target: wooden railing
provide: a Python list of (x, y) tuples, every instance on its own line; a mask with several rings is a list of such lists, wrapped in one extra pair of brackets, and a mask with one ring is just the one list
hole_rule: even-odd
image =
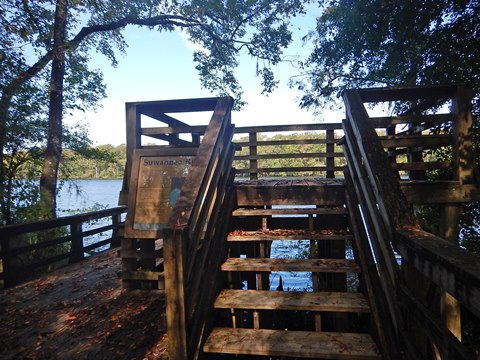
[(343, 176), (342, 170), (345, 164), (344, 156), (341, 150), (336, 144), (343, 135), (341, 124), (327, 124), (318, 123), (310, 124), (240, 127), (235, 128), (236, 138), (234, 142), (242, 148), (237, 151), (234, 161), (237, 176), (255, 179), (262, 177), (287, 176), (312, 176), (332, 178), (339, 175)]
[(232, 98), (219, 98), (211, 120), (206, 130), (191, 168), (186, 178), (178, 201), (173, 210), (168, 227), (163, 234), (164, 246), (166, 302), (169, 357), (173, 359), (196, 359), (203, 339), (208, 330), (209, 310), (222, 283), (219, 270), (220, 263), (226, 258), (226, 244), (224, 240), (228, 230), (228, 215), (233, 208), (234, 193), (233, 188), (234, 171), (232, 167), (234, 148), (232, 141), (234, 128), (231, 122), (230, 114), (233, 103)]
[[(474, 359), (476, 355), (462, 341), (462, 331), (459, 314), (448, 313), (452, 308), (469, 313), (472, 320), (478, 324), (480, 317), (480, 257), (461, 249), (457, 244), (421, 230), (416, 223), (411, 207), (401, 190), (397, 175), (393, 169), (381, 139), (377, 134), (364, 106), (364, 102), (373, 101), (369, 96), (375, 92), (350, 90), (343, 93), (348, 117), (343, 123), (345, 135), (344, 148), (348, 166), (346, 174), (348, 198), (352, 227), (355, 233), (357, 255), (365, 271), (365, 282), (377, 331), (377, 337), (385, 358), (397, 359), (405, 357), (409, 359), (426, 359), (438, 353), (442, 359)], [(454, 172), (459, 182), (466, 180), (469, 166), (469, 153), (464, 149), (469, 136), (467, 123), (471, 120), (466, 99), (461, 97), (466, 93), (463, 87), (437, 87), (431, 88), (388, 90), (382, 96), (377, 89), (376, 101), (410, 100), (419, 99), (433, 106), (438, 104), (437, 99), (453, 98), (453, 122), (461, 126), (454, 131), (459, 138), (454, 146), (461, 146), (460, 150), (453, 148), (453, 163), (459, 166)], [(439, 298), (450, 305), (440, 310)]]
[[(41, 270), (49, 270), (64, 264), (80, 261), (85, 257), (85, 253), (98, 251), (102, 247), (111, 247), (120, 245), (120, 229), (123, 225), (122, 214), (126, 212), (125, 206), (47, 220), (0, 227), (1, 248), (0, 253), (1, 266), (0, 281), (5, 286), (14, 285), (26, 279), (31, 278)], [(111, 235), (103, 239), (99, 234), (111, 231)], [(109, 221), (109, 225), (105, 225), (105, 221)], [(88, 245), (85, 239), (89, 238)]]

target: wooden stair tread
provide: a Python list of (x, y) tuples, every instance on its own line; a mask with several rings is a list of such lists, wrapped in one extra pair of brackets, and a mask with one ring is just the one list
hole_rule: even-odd
[(344, 259), (283, 259), (261, 258), (228, 258), (221, 266), (221, 271), (268, 271), (293, 271), (316, 272), (347, 273), (358, 273), (362, 271), (359, 266), (354, 260)]
[(209, 336), (203, 348), (204, 352), (215, 353), (273, 356), (331, 359), (380, 359), (380, 355), (374, 342), (369, 334), (294, 331), (230, 328), (215, 328)]
[(329, 311), (334, 312), (369, 312), (370, 308), (364, 296), (359, 293), (335, 292), (301, 292), (279, 291), (255, 290), (223, 290), (217, 298), (214, 304), (214, 308), (225, 308), (277, 310)]
[(292, 208), (270, 209), (244, 209), (242, 208), (234, 210), (232, 213), (233, 216), (260, 216), (283, 215), (302, 215), (307, 214), (330, 215), (341, 215), (348, 214), (347, 208), (341, 207), (331, 207), (329, 208)]
[(287, 240), (353, 240), (353, 235), (341, 233), (334, 233), (330, 231), (316, 231), (296, 230), (290, 230), (255, 231), (234, 231), (229, 234), (226, 241), (264, 241)]

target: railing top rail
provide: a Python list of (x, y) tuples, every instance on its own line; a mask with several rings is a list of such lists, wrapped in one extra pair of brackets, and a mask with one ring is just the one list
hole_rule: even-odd
[(0, 236), (11, 236), (23, 233), (44, 230), (50, 229), (51, 228), (69, 225), (75, 222), (84, 222), (96, 219), (126, 212), (128, 210), (124, 205), (112, 208), (106, 209), (73, 215), (66, 216), (53, 219), (44, 220), (32, 222), (8, 225), (0, 227)]
[(138, 102), (127, 102), (126, 106), (137, 106), (137, 109), (141, 112), (157, 112), (168, 113), (191, 112), (213, 111), (220, 97), (212, 97), (210, 98), (202, 98), (182, 99)]
[(242, 127), (235, 127), (235, 134), (248, 133), (253, 133), (276, 132), (308, 131), (325, 130), (342, 130), (342, 125), (339, 121), (339, 123), (326, 123), (304, 124), (280, 125), (254, 126)]

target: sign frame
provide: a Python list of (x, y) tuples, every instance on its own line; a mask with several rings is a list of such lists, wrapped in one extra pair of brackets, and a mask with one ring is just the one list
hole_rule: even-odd
[[(163, 237), (163, 228), (152, 228), (156, 225), (161, 225), (152, 221), (151, 223), (145, 222), (146, 228), (142, 229), (138, 228), (135, 222), (139, 203), (139, 197), (142, 193), (142, 179), (140, 179), (140, 174), (142, 170), (142, 164), (149, 158), (166, 158), (166, 161), (171, 161), (167, 158), (174, 158), (178, 161), (178, 158), (190, 158), (193, 160), (197, 154), (198, 147), (174, 147), (176, 148), (134, 149), (132, 168), (129, 183), (128, 205), (127, 210), (127, 217), (125, 223), (125, 238), (145, 238), (157, 239)], [(152, 227), (148, 228), (150, 224)]]

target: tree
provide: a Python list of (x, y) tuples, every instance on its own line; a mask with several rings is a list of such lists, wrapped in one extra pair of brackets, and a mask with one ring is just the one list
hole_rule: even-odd
[[(134, 2), (125, 0), (111, 1), (94, 1), (58, 0), (54, 2), (5, 0), (0, 3), (0, 20), (6, 30), (0, 33), (5, 49), (2, 59), (6, 59), (10, 68), (1, 70), (9, 74), (3, 83), (0, 101), (0, 146), (2, 150), (0, 161), (3, 167), (9, 120), (17, 95), (21, 94), (26, 84), (34, 83), (39, 76), (45, 76), (46, 66), (52, 63), (51, 76), (47, 77), (50, 83), (49, 129), (47, 151), (42, 178), (42, 193), (45, 199), (44, 203), (50, 216), (55, 216), (55, 189), (62, 146), (62, 114), (69, 107), (85, 108), (94, 105), (102, 95), (103, 87), (92, 83), (92, 74), (98, 81), (100, 74), (88, 70), (88, 51), (95, 49), (108, 57), (114, 66), (117, 62), (115, 48), (124, 54), (126, 47), (121, 31), (128, 25), (146, 26), (163, 32), (181, 29), (187, 32), (191, 41), (200, 45), (203, 50), (196, 51), (194, 56), (203, 86), (222, 95), (229, 94), (239, 98), (242, 91), (233, 71), (238, 64), (237, 56), (244, 50), (258, 61), (258, 71), (266, 91), (271, 91), (276, 85), (271, 68), (281, 60), (282, 49), (286, 47), (291, 40), (288, 24), (289, 19), (303, 10), (302, 0), (268, 0), (230, 1), (212, 0), (207, 2), (198, 0), (178, 1), (143, 0)], [(78, 84), (72, 83), (77, 99), (62, 89), (63, 75), (74, 78), (75, 71), (81, 84), (87, 85), (89, 91), (79, 92)], [(27, 62), (27, 53), (36, 55), (35, 61)], [(85, 94), (93, 94), (92, 98), (84, 99)], [(64, 103), (69, 95), (71, 104)], [(28, 42), (27, 48), (21, 45)], [(15, 62), (11, 57), (20, 59)], [(3, 188), (0, 193), (3, 197)]]
[(304, 77), (295, 83), (305, 92), (301, 104), (306, 107), (323, 105), (324, 101), (339, 97), (344, 88), (390, 85), (409, 85), (459, 83), (467, 81), (472, 85), (475, 95), (475, 109), (479, 109), (480, 76), (478, 70), (480, 59), (480, 44), (479, 29), (480, 5), (478, 0), (451, 1), (447, 0), (416, 0), (396, 1), (374, 0), (361, 1), (349, 0), (331, 0), (325, 7), (323, 13), (317, 20), (317, 29), (306, 37), (314, 41), (314, 49), (308, 59), (303, 63)]
[[(339, 97), (344, 89), (356, 87), (461, 83), (466, 82), (473, 88), (474, 129), (473, 134), (475, 163), (480, 164), (480, 121), (478, 115), (480, 111), (480, 75), (479, 71), (480, 57), (480, 4), (478, 0), (451, 1), (447, 0), (414, 0), (396, 1), (374, 0), (361, 1), (349, 0), (332, 0), (325, 6), (322, 14), (317, 20), (317, 29), (306, 38), (313, 40), (314, 50), (303, 64), (304, 74), (292, 82), (304, 92), (301, 102), (302, 107), (320, 107), (327, 102)], [(463, 244), (473, 251), (479, 249), (478, 227), (480, 226), (480, 203), (464, 204), (464, 214), (461, 221)], [(437, 152), (436, 156), (446, 156)]]

